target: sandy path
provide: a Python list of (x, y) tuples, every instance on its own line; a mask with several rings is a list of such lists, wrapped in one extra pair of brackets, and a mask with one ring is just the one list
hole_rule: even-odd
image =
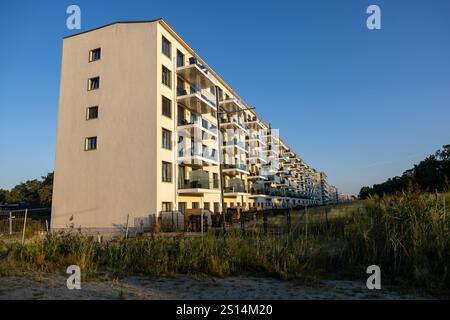
[(367, 289), (363, 281), (322, 281), (318, 286), (310, 286), (298, 281), (285, 281), (269, 278), (246, 277), (212, 278), (196, 278), (183, 276), (155, 278), (147, 277), (127, 277), (120, 280), (82, 282), (82, 290), (68, 290), (66, 286), (66, 277), (62, 275), (47, 276), (6, 277), (0, 278), (0, 299), (433, 299), (432, 296), (419, 292), (406, 292), (391, 288), (386, 288), (376, 291)]

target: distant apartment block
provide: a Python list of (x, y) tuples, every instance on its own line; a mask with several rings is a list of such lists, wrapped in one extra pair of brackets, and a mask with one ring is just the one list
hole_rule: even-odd
[(188, 209), (197, 208), (219, 213), (230, 207), (251, 208), (286, 207), (323, 204), (337, 202), (338, 190), (327, 183), (325, 174), (318, 172), (303, 161), (281, 138), (278, 131), (263, 121), (249, 106), (163, 19), (145, 22), (119, 22), (64, 38), (63, 47), (56, 152), (54, 192), (51, 227), (55, 229), (72, 227), (98, 229), (124, 226), (128, 216), (130, 228), (144, 223), (149, 215), (167, 211), (183, 212)]

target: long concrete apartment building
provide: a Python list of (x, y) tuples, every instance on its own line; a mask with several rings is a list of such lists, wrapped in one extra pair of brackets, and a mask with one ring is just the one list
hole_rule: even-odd
[(181, 211), (196, 207), (218, 213), (231, 206), (241, 208), (322, 204), (324, 193), (321, 188), (325, 185), (323, 177), (301, 159), (281, 138), (278, 131), (263, 121), (256, 113), (163, 19), (142, 22), (119, 22), (64, 38), (63, 46), (57, 135), (53, 201), (51, 227), (55, 229), (72, 227), (97, 229), (123, 227), (128, 217), (130, 228), (145, 220), (149, 215), (167, 211)]

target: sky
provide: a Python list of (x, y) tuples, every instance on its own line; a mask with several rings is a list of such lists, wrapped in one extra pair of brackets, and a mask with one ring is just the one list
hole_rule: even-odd
[[(59, 87), (63, 37), (116, 21), (164, 18), (235, 91), (251, 105), (264, 121), (279, 129), (284, 140), (311, 166), (327, 173), (329, 182), (347, 194), (357, 194), (362, 186), (381, 182), (406, 170), (450, 141), (450, 0), (368, 1), (353, 0), (255, 1), (196, 1), (189, 4), (185, 1), (28, 1), (10, 1), (0, 0), (0, 188), (8, 189), (20, 182), (40, 177), (53, 170), (54, 164)], [(368, 30), (366, 7), (376, 3), (381, 9), (381, 30)], [(81, 8), (81, 30), (67, 30), (67, 6), (75, 4)]]

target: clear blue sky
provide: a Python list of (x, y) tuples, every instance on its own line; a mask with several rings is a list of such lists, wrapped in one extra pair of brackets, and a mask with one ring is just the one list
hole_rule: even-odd
[[(281, 1), (195, 1), (190, 4), (185, 1), (0, 1), (0, 187), (9, 188), (22, 181), (39, 177), (53, 170), (61, 58), (62, 38), (77, 31), (66, 29), (66, 7), (71, 4), (80, 5), (82, 13), (82, 31), (120, 20), (146, 20), (162, 17), (245, 99), (275, 128), (279, 128), (284, 139), (312, 166), (327, 173), (330, 181), (345, 192), (357, 194), (361, 186), (380, 182), (389, 177), (400, 174), (450, 140), (450, 0), (368, 1)], [(380, 5), (382, 12), (382, 30), (370, 31), (366, 28), (366, 7), (371, 4)]]

